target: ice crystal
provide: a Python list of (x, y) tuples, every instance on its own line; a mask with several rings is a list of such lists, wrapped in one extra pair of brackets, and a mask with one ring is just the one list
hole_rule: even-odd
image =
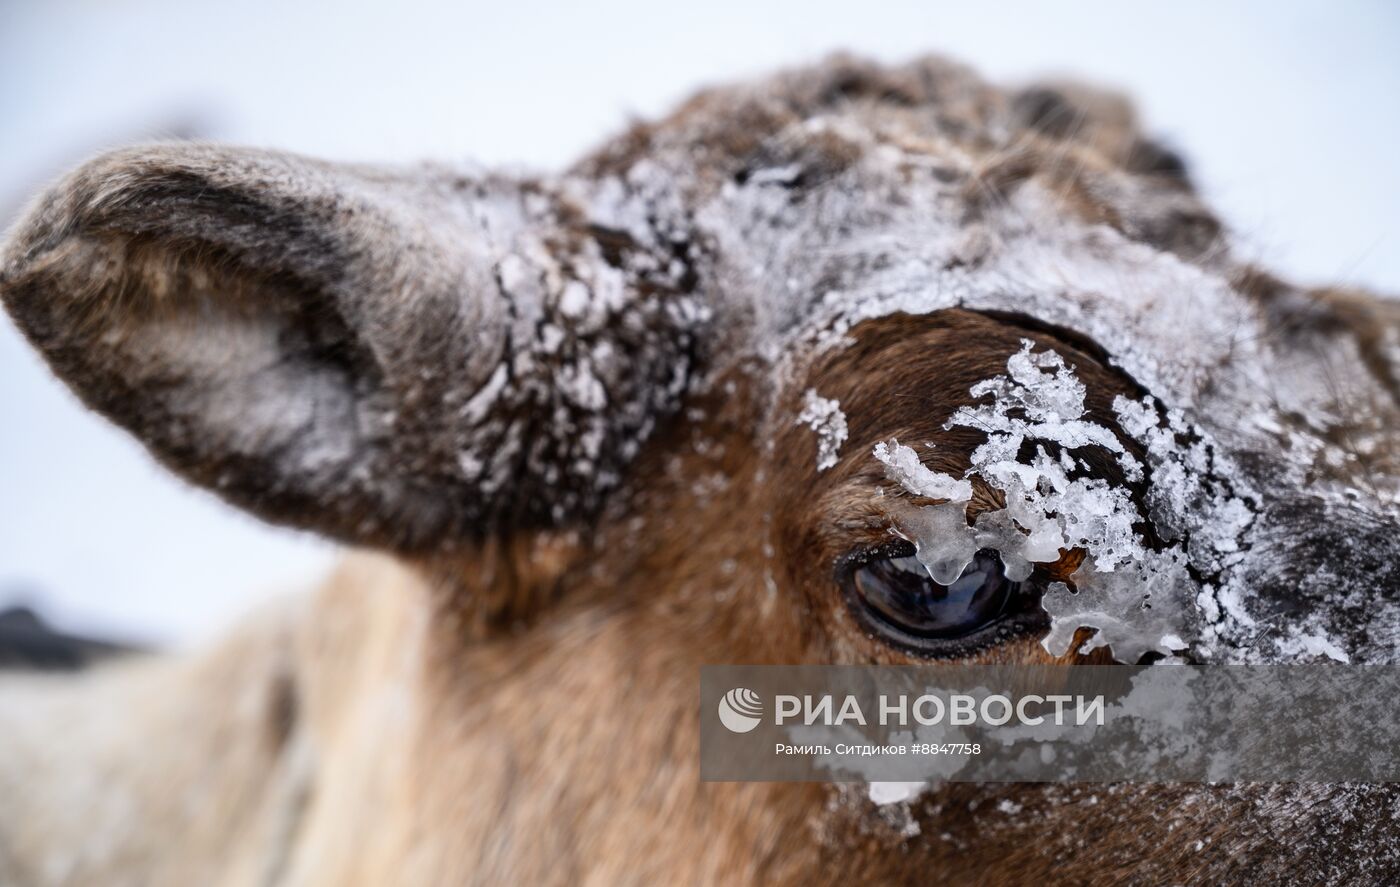
[(833, 467), (838, 461), (840, 448), (847, 438), (848, 430), (846, 418), (837, 401), (822, 397), (813, 389), (808, 389), (804, 396), (804, 406), (796, 421), (808, 426), (816, 433), (818, 446), (817, 467), (819, 472)]
[(911, 494), (922, 497), (948, 500), (952, 502), (966, 502), (972, 497), (972, 488), (970, 482), (941, 472), (935, 472), (923, 465), (917, 453), (911, 448), (892, 439), (886, 442), (877, 443), (874, 449), (875, 457), (886, 466), (886, 473), (889, 478), (901, 484)]

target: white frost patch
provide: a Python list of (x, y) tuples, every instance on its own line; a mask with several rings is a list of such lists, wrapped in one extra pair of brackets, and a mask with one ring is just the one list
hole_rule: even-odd
[[(967, 524), (965, 503), (971, 496), (970, 482), (924, 468), (914, 451), (892, 440), (875, 448), (889, 476), (917, 495), (951, 500), (944, 504), (913, 509), (901, 518), (901, 527), (914, 538), (917, 556), (937, 583), (951, 584), (981, 548), (997, 550), (1010, 580), (1025, 581), (1038, 563), (1054, 563), (1064, 549), (1085, 549), (1087, 560), (1072, 577), (1075, 588), (1052, 582), (1042, 600), (1052, 626), (1042, 643), (1054, 656), (1067, 654), (1078, 628), (1097, 630), (1078, 652), (1111, 645), (1117, 659), (1131, 664), (1150, 651), (1169, 655), (1188, 646), (1187, 638), (1221, 632), (1237, 605), (1233, 589), (1201, 595), (1195, 576), (1219, 577), (1239, 559), (1244, 533), (1253, 520), (1253, 511), (1221, 474), (1227, 469), (1205, 433), (1151, 399), (1135, 402), (1119, 396), (1114, 406), (1121, 428), (1145, 447), (1147, 467), (1129, 452), (1113, 430), (1086, 417), (1084, 386), (1056, 352), (1033, 352), (1033, 343), (1024, 339), (1021, 350), (1008, 360), (1008, 373), (973, 385), (970, 394), (990, 401), (956, 410), (944, 427), (969, 427), (986, 433), (986, 441), (972, 453), (969, 470), (1005, 496), (1006, 508), (981, 514), (973, 527)], [(1128, 482), (1148, 479), (1145, 516), (1125, 486), (1094, 475), (1075, 454), (1085, 447), (1111, 453)], [(1150, 544), (1139, 529), (1150, 522), (1158, 539)]]
[(890, 479), (899, 483), (913, 495), (935, 499), (943, 499), (952, 502), (966, 502), (972, 498), (972, 488), (969, 481), (953, 477), (945, 473), (935, 472), (923, 465), (915, 451), (892, 438), (887, 442), (877, 443), (874, 449), (874, 456), (886, 466), (886, 474)]
[(847, 420), (837, 400), (820, 397), (815, 389), (809, 389), (805, 393), (804, 408), (797, 418), (798, 423), (807, 425), (816, 433), (818, 440), (817, 468), (819, 472), (833, 467), (838, 461), (840, 448), (848, 436)]
[(1280, 654), (1291, 657), (1316, 657), (1323, 656), (1342, 663), (1350, 663), (1350, 656), (1328, 637), (1321, 634), (1308, 633), (1295, 627), (1287, 638), (1276, 639), (1276, 645)]
[(870, 782), (868, 786), (869, 797), (872, 802), (881, 806), (898, 803), (912, 801), (921, 795), (927, 787), (927, 782)]

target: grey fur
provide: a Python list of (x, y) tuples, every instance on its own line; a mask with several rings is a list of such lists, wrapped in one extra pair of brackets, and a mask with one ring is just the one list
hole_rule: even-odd
[(511, 526), (556, 522), (595, 504), (651, 429), (677, 402), (689, 375), (691, 336), (678, 303), (686, 276), (669, 255), (654, 258), (629, 238), (614, 234), (605, 249), (560, 195), (542, 184), (431, 168), (396, 170), (338, 166), (282, 153), (201, 145), (168, 145), (117, 151), (88, 164), (39, 199), (5, 251), (0, 293), (18, 324), (88, 404), (131, 430), (173, 469), (266, 517), (330, 532), (343, 539), (413, 549)]

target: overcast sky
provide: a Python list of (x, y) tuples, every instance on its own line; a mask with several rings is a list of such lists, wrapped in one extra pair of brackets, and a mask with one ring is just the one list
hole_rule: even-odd
[[(469, 159), (524, 168), (557, 168), (634, 117), (656, 115), (701, 84), (742, 77), (843, 49), (893, 61), (934, 50), (956, 56), (1003, 83), (1062, 73), (1115, 85), (1135, 96), (1151, 130), (1187, 155), (1203, 188), (1242, 238), (1245, 252), (1304, 282), (1342, 281), (1400, 293), (1400, 170), (1394, 160), (1400, 131), (1400, 4), (1382, 2), (1292, 3), (1051, 3), (705, 2), (478, 3), (251, 0), (217, 6), (173, 0), (0, 0), (0, 216), (8, 224), (23, 197), (94, 150), (138, 138), (184, 133), (355, 160)], [(5, 319), (0, 321), (0, 600), (25, 597), (63, 625), (179, 644), (207, 638), (261, 598), (306, 587), (334, 560), (333, 548), (303, 535), (268, 528), (163, 474), (135, 443), (89, 414), (46, 372)]]

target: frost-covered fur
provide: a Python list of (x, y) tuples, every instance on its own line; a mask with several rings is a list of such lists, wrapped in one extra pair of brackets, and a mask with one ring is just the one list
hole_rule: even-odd
[[(1052, 622), (990, 644), (951, 646), (944, 653), (972, 661), (1056, 661), (1130, 659), (1149, 649), (1215, 662), (1330, 657), (1394, 662), (1400, 637), (1400, 308), (1362, 293), (1302, 290), (1239, 262), (1175, 156), (1142, 135), (1124, 101), (1068, 84), (1006, 92), (936, 58), (892, 69), (836, 58), (822, 65), (700, 95), (662, 122), (637, 126), (561, 176), (517, 181), (473, 170), (342, 167), (274, 152), (179, 144), (116, 152), (88, 164), (41, 199), (12, 235), (0, 269), (0, 294), (18, 324), (87, 403), (137, 434), (169, 467), (256, 514), (383, 552), (356, 555), (311, 604), (269, 614), (205, 657), (133, 663), (64, 683), (25, 678), (0, 696), (0, 872), (4, 883), (713, 883), (1259, 881), (1385, 883), (1400, 874), (1395, 790), (1385, 786), (948, 786), (885, 806), (837, 786), (700, 784), (693, 688), (700, 664), (718, 662), (909, 662), (911, 657), (858, 627), (831, 575), (839, 557), (905, 534), (932, 569), (953, 571), (969, 544), (999, 547), (1009, 570), (1036, 568), (1080, 591), (1045, 598)], [(1109, 564), (1139, 578), (1171, 577), (1150, 588), (1095, 572)]]
[(316, 526), (347, 541), (416, 550), (484, 532), (504, 523), (538, 526), (595, 505), (659, 418), (674, 409), (689, 379), (692, 303), (678, 291), (690, 283), (684, 257), (649, 255), (622, 232), (594, 231), (554, 186), (442, 169), (387, 171), (342, 167), (273, 152), (205, 146), (163, 146), (115, 152), (84, 167), (42, 201), (8, 247), (5, 298), (17, 322), (88, 403), (133, 430), (177, 471), (270, 518), (301, 524), (313, 512)]

